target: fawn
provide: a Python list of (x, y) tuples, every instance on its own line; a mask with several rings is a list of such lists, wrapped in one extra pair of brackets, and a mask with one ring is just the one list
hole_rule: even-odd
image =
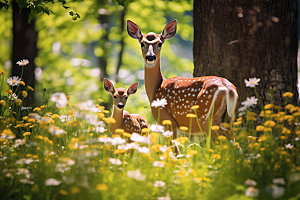
[[(162, 46), (166, 39), (170, 39), (176, 34), (177, 26), (177, 20), (173, 20), (165, 26), (161, 34), (158, 34), (151, 32), (147, 34), (142, 34), (139, 27), (131, 21), (127, 19), (127, 29), (129, 36), (138, 40), (141, 46), (142, 54), (145, 64), (145, 89), (150, 103), (154, 100), (166, 98), (167, 102), (167, 106), (160, 108), (151, 107), (152, 113), (155, 119), (158, 120), (158, 109), (161, 109), (159, 123), (160, 123), (164, 120), (171, 120), (174, 132), (173, 137), (177, 138), (177, 129), (181, 126), (189, 127), (190, 119), (185, 115), (195, 111), (190, 108), (195, 105), (200, 106), (197, 111), (199, 122), (196, 118), (192, 119), (192, 128), (191, 132), (195, 134), (202, 132), (208, 132), (210, 115), (213, 114), (212, 121), (212, 125), (219, 125), (222, 119), (223, 114), (225, 114), (227, 107), (227, 113), (232, 122), (234, 119), (236, 106), (237, 104), (238, 94), (234, 85), (224, 78), (213, 76), (208, 76), (192, 78), (175, 77), (168, 79), (164, 79), (161, 72), (160, 61), (160, 54)], [(216, 138), (216, 135), (211, 136)]]
[(116, 129), (122, 129), (126, 132), (131, 134), (132, 133), (141, 133), (142, 129), (144, 128), (148, 128), (148, 124), (145, 118), (138, 114), (130, 114), (129, 112), (125, 111), (124, 110), (125, 105), (129, 95), (136, 93), (138, 85), (138, 83), (135, 83), (130, 86), (127, 90), (123, 88), (114, 88), (114, 85), (108, 80), (104, 78), (104, 87), (106, 91), (107, 91), (112, 95), (113, 99), (113, 109), (112, 116), (116, 121), (117, 122), (113, 124), (109, 124), (109, 129), (112, 134), (114, 134)]

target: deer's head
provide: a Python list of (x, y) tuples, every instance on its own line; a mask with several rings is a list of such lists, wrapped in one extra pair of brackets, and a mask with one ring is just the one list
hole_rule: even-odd
[(159, 61), (161, 48), (166, 39), (170, 39), (171, 38), (176, 34), (177, 24), (177, 20), (175, 19), (167, 24), (161, 34), (158, 34), (151, 32), (147, 34), (142, 34), (139, 27), (133, 22), (129, 20), (127, 20), (127, 31), (129, 35), (133, 38), (138, 40), (141, 45), (142, 54), (145, 62), (145, 66), (150, 68), (155, 66), (156, 62)]
[(124, 107), (126, 104), (127, 100), (129, 96), (130, 95), (136, 93), (138, 85), (138, 83), (135, 83), (130, 86), (127, 90), (123, 88), (114, 88), (114, 86), (108, 79), (104, 78), (104, 86), (105, 90), (109, 92), (112, 95), (113, 99), (113, 103), (114, 107), (115, 107), (119, 109), (124, 109)]

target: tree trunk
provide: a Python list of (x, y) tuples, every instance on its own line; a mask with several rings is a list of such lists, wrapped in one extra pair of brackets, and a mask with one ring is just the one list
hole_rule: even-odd
[[(237, 87), (240, 101), (244, 101), (247, 97), (254, 96), (253, 88), (245, 88), (244, 79), (256, 77), (261, 79), (257, 90), (264, 104), (271, 102), (278, 104), (283, 104), (284, 100), (281, 95), (287, 91), (294, 92), (294, 96), (293, 101), (296, 102), (298, 98), (297, 87), (297, 52), (298, 48), (297, 31), (298, 10), (297, 5), (297, 0), (287, 0), (283, 1), (273, 0), (234, 0), (198, 1), (194, 0), (194, 62), (195, 66), (194, 71), (194, 76), (215, 75), (225, 77)], [(273, 95), (270, 95), (270, 87), (273, 91)]]
[(120, 15), (120, 32), (121, 36), (120, 43), (121, 48), (119, 53), (117, 66), (116, 69), (116, 76), (115, 80), (117, 83), (119, 78), (118, 75), (119, 71), (123, 61), (123, 55), (125, 47), (125, 41), (124, 34), (125, 24), (124, 26), (126, 12), (126, 8), (124, 5)]
[(107, 62), (109, 54), (109, 50), (111, 45), (111, 43), (109, 40), (109, 21), (111, 16), (111, 12), (110, 14), (108, 11), (106, 12), (99, 14), (98, 20), (102, 27), (105, 31), (104, 35), (101, 38), (99, 42), (99, 44), (103, 50), (103, 52), (101, 56), (99, 56), (98, 61), (99, 66), (100, 70), (100, 79), (102, 82), (104, 77), (105, 78), (108, 76), (107, 71)]
[[(26, 84), (34, 88), (35, 84), (35, 76), (34, 72), (36, 67), (35, 66), (34, 61), (37, 56), (38, 51), (37, 46), (37, 33), (35, 29), (35, 22), (33, 19), (30, 23), (28, 22), (30, 11), (30, 9), (25, 8), (20, 10), (16, 2), (13, 0), (13, 38), (12, 61), (12, 73), (11, 71), (12, 76), (17, 76), (22, 78)], [(28, 91), (28, 97), (24, 101), (25, 105), (34, 105), (34, 92)], [(29, 59), (29, 64), (25, 66), (23, 72), (22, 76), (22, 67), (16, 65), (16, 62), (23, 59)]]

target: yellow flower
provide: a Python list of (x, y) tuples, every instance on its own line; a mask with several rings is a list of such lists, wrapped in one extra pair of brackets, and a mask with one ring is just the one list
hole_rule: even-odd
[(18, 83), (22, 85), (25, 86), (25, 82), (24, 81), (21, 81)]
[(6, 106), (6, 102), (3, 100), (1, 100), (0, 103), (3, 107)]
[(291, 92), (285, 92), (283, 95), (284, 98), (292, 98), (293, 97), (293, 93)]
[(59, 118), (61, 117), (57, 114), (54, 114), (50, 117), (53, 119)]
[(117, 129), (116, 128), (115, 133), (120, 134), (121, 134), (125, 131), (122, 129)]
[(221, 127), (223, 127), (227, 129), (230, 129), (230, 124), (228, 123), (221, 123)]
[(124, 132), (121, 134), (125, 137), (126, 137), (130, 138), (131, 136), (131, 134), (126, 132)]
[(60, 194), (66, 196), (64, 195), (68, 195), (68, 191), (64, 190), (59, 190), (59, 192)]
[(96, 100), (100, 103), (105, 102), (103, 101), (105, 100), (101, 99)]
[(41, 112), (41, 108), (37, 107), (32, 110), (35, 111), (39, 113)]
[(264, 126), (259, 125), (256, 127), (256, 131), (264, 131)]
[(172, 125), (172, 122), (169, 120), (163, 120), (162, 123), (162, 125)]
[(176, 141), (183, 145), (185, 143), (190, 140), (188, 139), (190, 138), (184, 137), (179, 137), (174, 140)]
[(103, 118), (103, 119), (106, 123), (111, 124), (116, 123), (116, 121), (113, 117), (109, 117), (107, 118)]
[(216, 131), (217, 131), (221, 128), (217, 125), (213, 126), (212, 125), (211, 130)]
[(197, 117), (196, 114), (192, 114), (190, 113), (185, 115), (187, 116), (185, 117), (192, 118), (196, 118)]
[(250, 136), (248, 136), (248, 142), (251, 143), (255, 142), (256, 141), (256, 137)]
[(80, 192), (80, 188), (76, 186), (73, 186), (70, 191), (72, 194), (75, 194)]
[(271, 128), (275, 126), (276, 124), (274, 121), (270, 120), (266, 121), (264, 124), (264, 126), (269, 127)]
[(238, 126), (242, 124), (242, 121), (237, 121), (233, 123), (234, 126)]
[(21, 106), (22, 105), (22, 101), (23, 100), (19, 99), (16, 101), (17, 105)]
[(291, 134), (291, 130), (290, 130), (285, 127), (283, 127), (282, 132), (282, 134), (287, 134), (287, 135)]
[(265, 141), (269, 138), (267, 137), (269, 136), (264, 135), (260, 136), (261, 137), (257, 140), (260, 142)]
[(3, 70), (0, 70), (0, 75), (5, 74), (7, 73)]
[(267, 110), (268, 110), (272, 108), (273, 108), (274, 105), (272, 104), (268, 104), (263, 107)]
[(266, 127), (264, 128), (264, 132), (272, 132), (272, 128)]
[(104, 118), (105, 117), (104, 113), (100, 112), (102, 113), (97, 113), (98, 117), (100, 118)]
[(114, 149), (114, 154), (117, 154), (115, 155), (125, 153), (127, 151), (124, 149), (116, 149), (115, 151)]
[(34, 91), (34, 89), (30, 86), (28, 84), (27, 88), (32, 91)]
[(143, 128), (142, 131), (142, 133), (147, 133), (151, 131), (149, 128)]
[(181, 126), (178, 128), (182, 131), (187, 131), (188, 129), (189, 128), (185, 126)]
[(218, 140), (222, 141), (226, 141), (226, 137), (222, 135), (220, 135), (219, 137), (218, 135)]
[(211, 158), (214, 160), (218, 160), (221, 159), (221, 155), (219, 154), (212, 154)]
[(25, 137), (29, 135), (31, 135), (31, 133), (29, 132), (24, 132), (23, 135)]
[(22, 95), (25, 99), (28, 95), (27, 91), (22, 91)]
[(199, 105), (195, 105), (190, 108), (190, 109), (195, 110), (199, 109)]

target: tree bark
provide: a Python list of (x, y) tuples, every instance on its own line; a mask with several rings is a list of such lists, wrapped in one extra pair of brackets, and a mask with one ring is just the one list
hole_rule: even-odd
[[(283, 104), (284, 100), (281, 95), (287, 91), (293, 92), (295, 94), (293, 99), (294, 103), (298, 100), (297, 85), (297, 54), (298, 46), (297, 29), (298, 13), (297, 0), (287, 0), (283, 1), (271, 0), (214, 0), (198, 1), (194, 0), (194, 47), (193, 51), (194, 55), (194, 76), (215, 75), (225, 77), (237, 87), (240, 101), (244, 101), (247, 97), (254, 96), (253, 88), (245, 88), (244, 79), (256, 77), (261, 79), (257, 90), (264, 104), (272, 102), (279, 104)], [(270, 95), (270, 87), (273, 91), (273, 95)]]
[[(35, 76), (34, 72), (36, 67), (34, 61), (37, 56), (38, 52), (37, 45), (37, 33), (35, 29), (35, 21), (28, 22), (30, 11), (30, 9), (26, 8), (20, 10), (16, 2), (13, 0), (13, 38), (12, 61), (12, 70), (11, 75), (21, 77), (27, 85), (29, 85), (34, 88), (35, 86)], [(28, 97), (24, 101), (25, 105), (34, 105), (34, 92), (28, 91)], [(23, 59), (29, 59), (29, 64), (25, 66), (22, 75), (22, 67), (16, 65), (16, 62)]]

